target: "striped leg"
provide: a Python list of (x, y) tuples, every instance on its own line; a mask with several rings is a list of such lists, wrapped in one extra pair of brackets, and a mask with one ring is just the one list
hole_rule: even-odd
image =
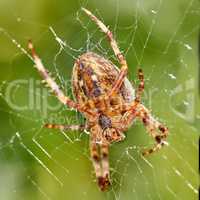
[(159, 122), (151, 116), (150, 112), (141, 104), (137, 107), (139, 108), (138, 115), (138, 116), (142, 121), (147, 130), (154, 139), (155, 139), (156, 143), (153, 148), (150, 149), (143, 152), (143, 155), (148, 155), (160, 149), (161, 149), (161, 147), (168, 143), (165, 141), (167, 136), (168, 136), (168, 128), (164, 126)]
[[(142, 92), (144, 91), (144, 77), (142, 69), (139, 69), (138, 72), (138, 78), (140, 82), (136, 91), (135, 97), (136, 96), (134, 101), (124, 109), (125, 112), (122, 118), (120, 124), (121, 122), (121, 126), (123, 126), (127, 127), (127, 124), (131, 124), (134, 119), (136, 118), (138, 110), (138, 105), (140, 105)], [(125, 129), (127, 128), (124, 129), (123, 127), (122, 130), (127, 130)]]
[(113, 36), (112, 32), (95, 16), (88, 10), (84, 8), (81, 9), (97, 24), (97, 25), (101, 30), (103, 32), (107, 35), (108, 39), (113, 50), (115, 55), (117, 58), (121, 66), (120, 71), (118, 77), (117, 77), (115, 82), (114, 82), (112, 90), (109, 92), (109, 96), (111, 96), (119, 91), (120, 88), (122, 84), (127, 73), (128, 69), (127, 63), (124, 57), (120, 51), (116, 41)]
[(109, 169), (108, 152), (109, 144), (102, 136), (102, 129), (97, 125), (90, 129), (90, 151), (93, 164), (95, 171), (96, 177), (98, 182), (99, 188), (103, 191), (107, 190), (110, 184), (109, 177)]
[(141, 101), (141, 97), (142, 93), (144, 90), (144, 75), (142, 69), (139, 69), (138, 72), (138, 78), (140, 82), (137, 89), (136, 93), (136, 97), (135, 101), (140, 102)]
[(64, 95), (64, 94), (60, 89), (56, 82), (51, 78), (48, 72), (43, 65), (41, 61), (41, 60), (36, 53), (32, 43), (33, 42), (29, 41), (28, 46), (28, 47), (31, 51), (33, 60), (35, 63), (37, 69), (41, 75), (44, 80), (52, 90), (55, 95), (60, 101), (62, 103), (69, 106), (71, 108), (73, 108), (81, 112), (85, 112), (86, 113), (94, 116), (94, 113), (91, 112), (87, 110), (87, 109), (73, 101), (68, 97)]
[(91, 136), (90, 139), (90, 152), (92, 160), (92, 161), (94, 168), (97, 180), (98, 180), (98, 184), (101, 189), (101, 185), (100, 180), (102, 175), (101, 168), (101, 164), (99, 150), (99, 145), (96, 140), (96, 137)]
[[(136, 95), (135, 99), (130, 105), (126, 105), (124, 109), (125, 112), (120, 122), (121, 126), (122, 127), (123, 127), (123, 124), (126, 128), (127, 126), (127, 124), (131, 124), (134, 119), (135, 119), (138, 114), (138, 105), (140, 105), (142, 92), (144, 91), (144, 76), (141, 68), (140, 70), (139, 68), (138, 73), (138, 78), (140, 82), (136, 91)], [(127, 130), (122, 128), (122, 130)]]
[(53, 124), (45, 124), (44, 127), (46, 128), (53, 129), (68, 130), (76, 131), (77, 130), (83, 131), (85, 129), (85, 125), (67, 125)]
[(107, 190), (110, 185), (110, 180), (109, 163), (108, 155), (109, 151), (109, 143), (107, 141), (103, 141), (100, 145), (101, 160), (102, 172), (102, 176), (98, 178), (98, 183), (102, 191), (103, 191)]

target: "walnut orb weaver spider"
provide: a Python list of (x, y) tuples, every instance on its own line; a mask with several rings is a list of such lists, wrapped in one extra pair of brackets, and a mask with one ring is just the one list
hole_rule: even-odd
[(168, 129), (152, 117), (149, 111), (141, 102), (141, 96), (144, 89), (144, 77), (141, 69), (138, 70), (138, 77), (140, 82), (137, 89), (134, 88), (126, 77), (128, 70), (127, 63), (118, 46), (110, 30), (95, 16), (88, 10), (84, 8), (81, 9), (93, 20), (103, 33), (105, 33), (117, 59), (120, 65), (120, 69), (117, 68), (112, 62), (97, 54), (92, 52), (87, 52), (81, 55), (75, 62), (72, 75), (72, 83), (73, 93), (76, 101), (73, 101), (62, 92), (56, 82), (50, 76), (36, 53), (31, 40), (28, 46), (31, 51), (33, 60), (37, 69), (46, 83), (52, 90), (59, 101), (71, 108), (73, 108), (83, 114), (86, 119), (86, 125), (69, 125), (47, 124), (44, 127), (66, 130), (88, 130), (90, 134), (90, 152), (99, 188), (103, 191), (108, 189), (111, 183), (110, 178), (108, 153), (109, 155), (109, 147), (111, 143), (124, 140), (125, 136), (123, 132), (127, 130), (132, 124), (135, 118), (139, 118), (142, 122), (151, 136), (155, 139), (156, 143), (154, 147), (143, 152), (143, 155), (148, 155), (160, 149), (166, 143), (165, 140), (168, 134)]

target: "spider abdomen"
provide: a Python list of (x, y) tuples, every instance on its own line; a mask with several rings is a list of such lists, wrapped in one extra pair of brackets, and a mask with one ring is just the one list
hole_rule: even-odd
[[(81, 104), (85, 103), (89, 100), (94, 100), (95, 102), (94, 107), (98, 109), (98, 107), (103, 107), (102, 102), (98, 102), (98, 98), (101, 96), (106, 96), (112, 88), (117, 76), (118, 76), (119, 72), (118, 68), (110, 61), (99, 55), (92, 52), (88, 52), (81, 55), (76, 61), (73, 69), (72, 80), (73, 93), (78, 103)], [(120, 104), (128, 103), (134, 100), (135, 91), (131, 84), (127, 78), (126, 78), (120, 89), (118, 93), (116, 98), (110, 100), (111, 106), (114, 106), (120, 102)]]

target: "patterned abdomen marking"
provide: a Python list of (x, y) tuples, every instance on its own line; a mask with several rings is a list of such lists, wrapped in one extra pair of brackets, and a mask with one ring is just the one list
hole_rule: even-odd
[[(119, 73), (118, 70), (115, 65), (108, 60), (92, 52), (87, 52), (79, 57), (76, 62), (73, 69), (72, 79), (73, 93), (78, 102), (81, 103), (86, 102), (87, 100), (95, 98), (105, 94), (111, 90), (114, 82), (116, 78)], [(127, 78), (124, 82), (119, 92), (119, 96), (121, 99), (122, 103), (127, 102), (125, 103), (131, 102), (134, 98), (134, 89), (131, 85)]]

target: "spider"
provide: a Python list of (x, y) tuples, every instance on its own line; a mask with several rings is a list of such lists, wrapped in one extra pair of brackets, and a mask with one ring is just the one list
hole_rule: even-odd
[(128, 70), (127, 61), (120, 51), (111, 31), (94, 15), (88, 10), (82, 7), (82, 11), (86, 13), (96, 24), (107, 37), (111, 47), (120, 65), (120, 70), (109, 60), (93, 52), (87, 52), (81, 55), (75, 62), (72, 74), (72, 90), (76, 101), (72, 100), (64, 94), (45, 68), (41, 60), (37, 54), (31, 41), (29, 41), (28, 47), (31, 52), (33, 60), (37, 69), (44, 80), (51, 89), (60, 102), (69, 107), (78, 110), (86, 119), (86, 124), (76, 125), (48, 124), (45, 125), (46, 128), (60, 129), (65, 130), (78, 130), (82, 131), (87, 130), (90, 134), (90, 152), (99, 188), (103, 191), (107, 190), (111, 184), (109, 168), (109, 161), (108, 156), (111, 143), (121, 141), (125, 139), (124, 133), (132, 124), (136, 117), (140, 119), (150, 134), (155, 140), (155, 145), (150, 149), (144, 151), (143, 156), (148, 155), (160, 149), (167, 142), (165, 141), (168, 134), (168, 129), (155, 119), (151, 115), (149, 110), (141, 103), (141, 96), (144, 89), (144, 76), (141, 69), (138, 70), (138, 75), (139, 83), (137, 89), (134, 88), (126, 77)]

